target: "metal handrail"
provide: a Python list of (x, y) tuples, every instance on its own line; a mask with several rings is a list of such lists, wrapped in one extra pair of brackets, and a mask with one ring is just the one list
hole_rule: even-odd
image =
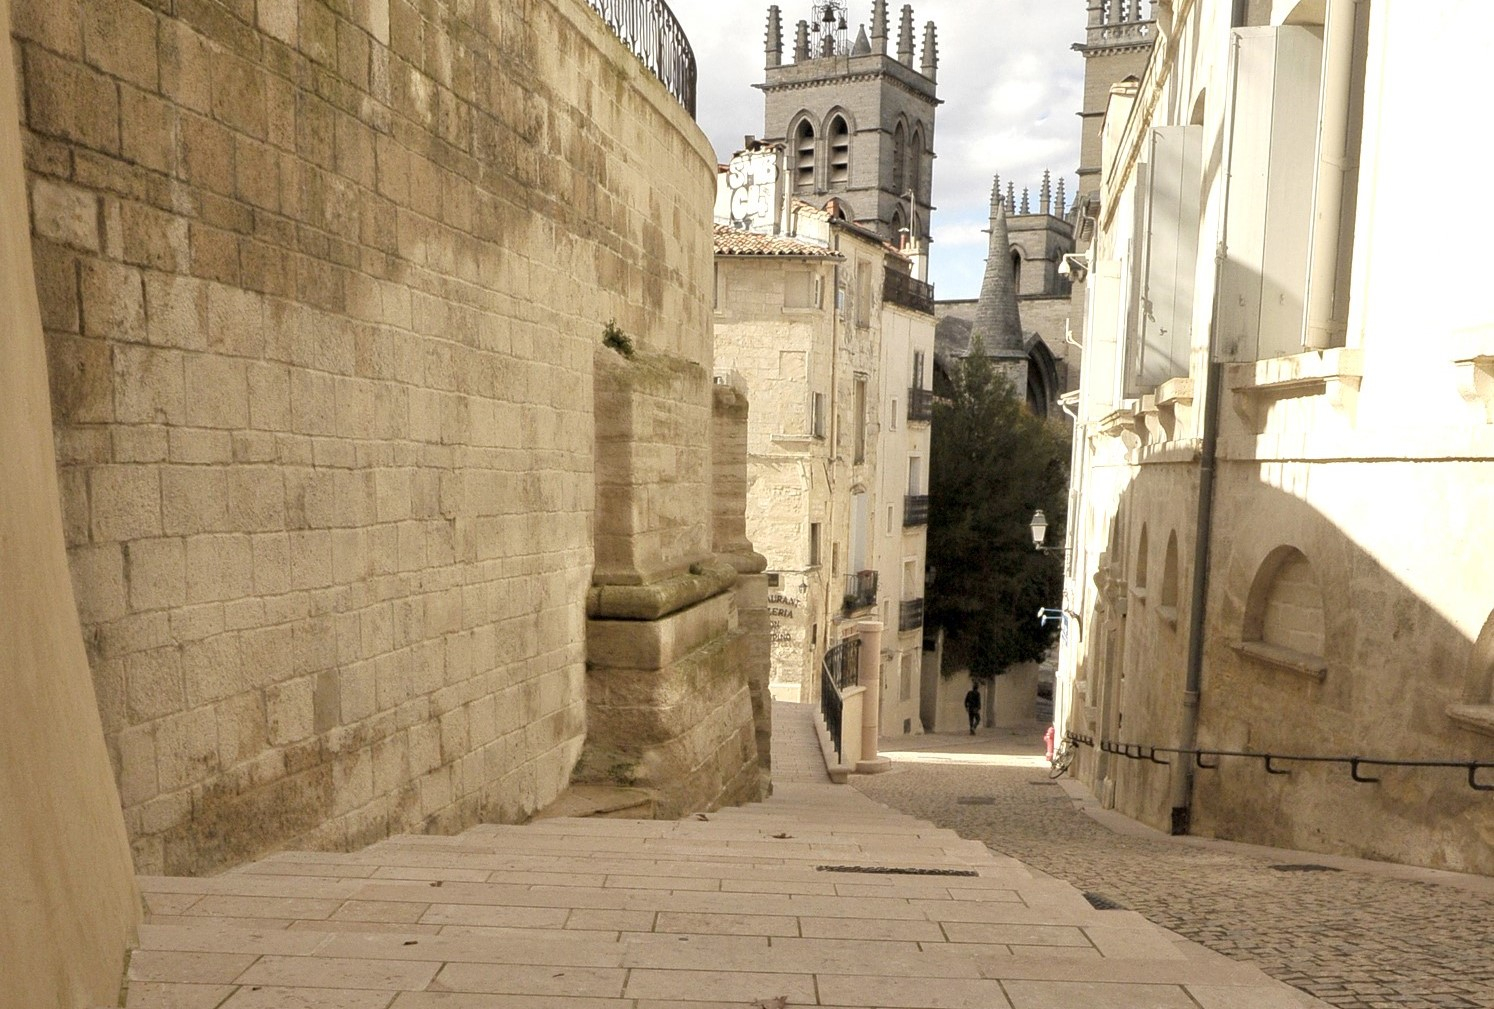
[(590, 7), (598, 13), (617, 36), (664, 85), (683, 106), (692, 118), (696, 116), (697, 61), (685, 32), (664, 0), (587, 0)]
[[(1494, 762), (1462, 760), (1422, 760), (1352, 756), (1333, 756), (1274, 753), (1251, 751), (1177, 748), (1103, 740), (1097, 743), (1090, 737), (1067, 732), (1065, 738), (1070, 744), (1089, 746), (1133, 760), (1144, 760), (1163, 765), (1170, 765), (1171, 761), (1159, 759), (1156, 754), (1172, 754), (1192, 760), (1198, 769), (1216, 769), (1220, 766), (1218, 758), (1228, 757), (1261, 760), (1267, 773), (1274, 775), (1289, 775), (1292, 771), (1277, 765), (1285, 763), (1326, 763), (1347, 765), (1352, 779), (1360, 783), (1377, 783), (1381, 778), (1361, 773), (1361, 767), (1398, 767), (1466, 769), (1468, 785), (1475, 790), (1494, 792), (1494, 784), (1479, 784), (1478, 772), (1494, 769)], [(1205, 758), (1212, 758), (1214, 762), (1206, 762)]]
[(852, 637), (826, 651), (821, 667), (826, 671), (837, 691), (842, 693), (846, 690), (859, 684), (859, 661), (861, 641), (859, 637)]
[(858, 685), (859, 677), (860, 637), (848, 639), (828, 650), (822, 660), (820, 700), (821, 713), (838, 760), (842, 754), (843, 691)]

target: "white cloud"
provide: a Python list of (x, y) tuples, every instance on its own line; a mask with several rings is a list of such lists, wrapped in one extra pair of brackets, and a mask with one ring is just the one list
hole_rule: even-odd
[[(916, 40), (921, 47), (923, 24), (932, 19), (938, 27), (940, 107), (936, 118), (934, 181), (934, 247), (930, 273), (941, 298), (974, 297), (978, 292), (985, 256), (985, 235), (992, 175), (1031, 189), (1034, 202), (1044, 169), (1067, 178), (1068, 193), (1073, 195), (1078, 161), (1083, 62), (1069, 47), (1084, 36), (1085, 10), (1082, 0), (1034, 3), (1029, 0), (908, 0), (914, 5)], [(723, 161), (740, 147), (744, 135), (764, 132), (762, 94), (751, 87), (764, 77), (767, 0), (669, 0), (696, 52), (699, 70), (697, 118)], [(811, 0), (780, 0), (786, 42), (791, 43), (794, 23), (810, 14)], [(851, 0), (851, 33), (870, 19), (871, 0)], [(894, 37), (901, 2), (888, 2)]]

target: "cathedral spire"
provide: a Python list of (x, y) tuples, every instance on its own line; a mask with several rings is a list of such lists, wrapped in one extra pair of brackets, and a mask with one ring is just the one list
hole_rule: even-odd
[(856, 39), (850, 55), (857, 56), (869, 55), (872, 51), (864, 25), (861, 25)]
[(1058, 212), (1058, 216), (1067, 217), (1068, 208), (1066, 201), (1066, 183), (1064, 178), (1061, 176), (1057, 182), (1056, 199)]
[(1001, 197), (999, 177), (993, 185), (988, 254), (984, 277), (971, 331), (972, 343), (979, 337), (988, 356), (998, 358), (1025, 358), (1024, 341), (1021, 325), (1014, 278), (1005, 203)]
[(937, 81), (938, 55), (935, 23), (930, 21), (925, 25), (922, 50), (922, 75), (931, 81)]
[(766, 66), (771, 68), (781, 66), (783, 49), (783, 38), (780, 9), (778, 5), (769, 6), (766, 39)]
[(898, 46), (898, 61), (909, 67), (913, 67), (914, 57), (914, 42), (913, 9), (910, 4), (902, 7)]
[(794, 59), (796, 63), (808, 61), (810, 57), (809, 42), (809, 34), (808, 21), (800, 20), (797, 25), (795, 43)]
[(887, 54), (888, 24), (888, 17), (886, 0), (874, 0), (872, 11), (872, 28), (870, 40), (874, 53), (882, 55)]
[(1040, 194), (1040, 209), (1041, 213), (1047, 215), (1052, 214), (1053, 210), (1052, 201), (1051, 172), (1045, 169)]

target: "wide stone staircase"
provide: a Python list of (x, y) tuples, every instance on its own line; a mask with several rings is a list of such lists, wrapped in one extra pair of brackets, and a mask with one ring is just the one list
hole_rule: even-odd
[(349, 854), (286, 852), (210, 879), (142, 878), (150, 916), (129, 966), (126, 1005), (154, 1009), (501, 1009), (545, 1006), (647, 1009), (714, 1009), (727, 1006), (956, 1007), (1008, 1009), (1298, 1009), (1321, 1004), (1248, 968), (1186, 942), (1128, 911), (1097, 909), (1073, 888), (953, 833), (883, 808), (850, 788), (825, 784), (806, 708), (779, 705), (774, 796), (770, 801), (671, 821), (552, 818), (521, 826), (482, 825), (455, 837), (397, 836)]

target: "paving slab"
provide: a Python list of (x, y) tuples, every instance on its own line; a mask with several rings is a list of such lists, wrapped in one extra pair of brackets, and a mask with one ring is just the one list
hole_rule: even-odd
[(659, 1009), (832, 1005), (847, 1009), (1036, 1009), (1090, 1004), (1115, 1009), (1307, 1009), (1315, 1003), (1258, 971), (1197, 950), (1135, 913), (1098, 910), (1076, 889), (957, 832), (887, 808), (826, 777), (808, 707), (775, 705), (775, 795), (767, 802), (667, 821), (550, 818), (526, 826), (482, 825), (452, 837), (399, 835), (352, 853), (284, 852), (209, 879), (141, 878), (150, 914), (129, 970), (128, 1006), (143, 1009)]
[[(1042, 752), (1042, 725), (1034, 723), (1017, 729), (884, 740), (881, 748), (893, 758), (892, 773), (852, 779), (852, 788), (879, 802), (945, 826), (1025, 864), (1034, 876), (1050, 875), (1069, 893), (1020, 891), (1031, 907), (1053, 910), (1082, 891), (1123, 907), (1191, 941), (1175, 946), (1185, 956), (1222, 972), (1240, 964), (1261, 969), (1293, 987), (1273, 991), (1210, 979), (1182, 986), (1202, 1009), (1290, 1009), (1327, 1004), (1343, 1009), (1494, 1009), (1494, 879), (1196, 837), (1174, 838), (1104, 809), (1075, 781), (1050, 782)], [(1107, 968), (1142, 938), (1128, 923), (1109, 936), (1086, 930), (1110, 955), (1100, 960)], [(1279, 871), (1308, 865), (1315, 871)]]

